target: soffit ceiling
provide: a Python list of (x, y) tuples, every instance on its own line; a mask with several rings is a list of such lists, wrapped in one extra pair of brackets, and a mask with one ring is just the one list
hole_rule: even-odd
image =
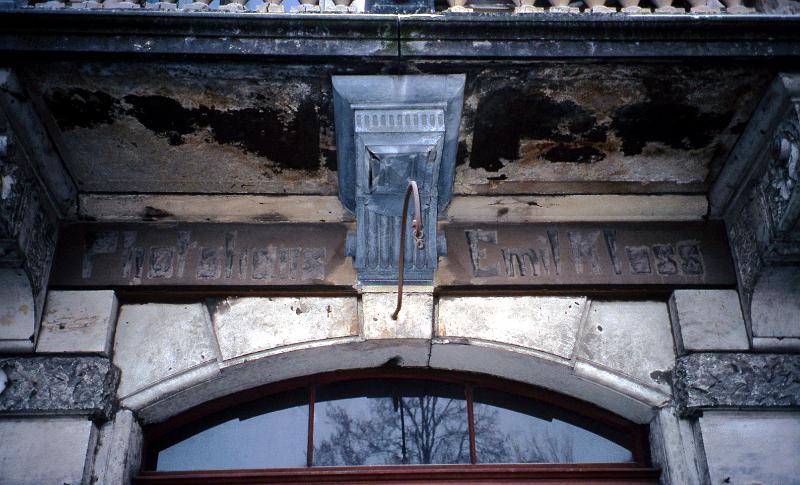
[[(30, 88), (45, 101), (40, 105), (56, 121), (67, 166), (81, 192), (150, 193), (336, 194), (337, 183), (330, 76), (334, 74), (385, 74), (391, 67), (377, 62), (349, 64), (114, 62), (29, 64), (19, 68)], [(456, 194), (590, 193), (613, 192), (667, 193), (705, 192), (774, 74), (770, 69), (732, 63), (533, 63), (517, 64), (420, 62), (406, 66), (406, 73), (467, 73), (455, 186)]]

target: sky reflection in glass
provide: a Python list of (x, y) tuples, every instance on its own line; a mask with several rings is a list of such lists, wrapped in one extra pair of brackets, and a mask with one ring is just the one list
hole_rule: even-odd
[(205, 419), (175, 435), (196, 433), (158, 452), (157, 471), (292, 467), (302, 467), (306, 465), (308, 410), (306, 394), (302, 391), (278, 395)]
[(630, 450), (620, 444), (628, 437), (606, 426), (578, 415), (522, 397), (486, 389), (476, 389), (474, 395), (474, 410), (477, 459), (479, 463), (577, 463), (632, 462), (633, 458)]

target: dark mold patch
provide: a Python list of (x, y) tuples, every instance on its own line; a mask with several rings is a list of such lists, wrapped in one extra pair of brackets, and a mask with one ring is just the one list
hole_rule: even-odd
[(657, 370), (650, 373), (651, 379), (656, 382), (662, 384), (667, 384), (672, 385), (673, 378), (672, 374), (672, 370), (667, 370), (663, 371)]
[(335, 172), (337, 169), (337, 153), (336, 149), (324, 148), (320, 150), (320, 155), (324, 160), (323, 165), (328, 169)]
[(622, 140), (622, 148), (624, 155), (628, 156), (640, 154), (647, 142), (660, 142), (672, 148), (687, 150), (703, 148), (728, 125), (734, 113), (704, 113), (694, 106), (682, 104), (644, 102), (621, 107), (615, 111), (611, 126)]
[(119, 101), (102, 91), (90, 91), (83, 89), (76, 88), (71, 90), (54, 89), (45, 96), (45, 102), (61, 130), (70, 130), (77, 127), (90, 128), (102, 124), (108, 124), (112, 123), (119, 109)]
[(461, 140), (458, 144), (457, 148), (456, 159), (456, 166), (464, 165), (469, 157), (469, 150), (465, 141)]
[(145, 221), (154, 221), (171, 217), (174, 215), (169, 212), (160, 209), (149, 206), (146, 206), (142, 214), (142, 219)]
[(582, 146), (574, 147), (562, 144), (560, 144), (544, 152), (544, 158), (552, 162), (567, 163), (591, 163), (603, 160), (606, 156), (604, 153), (592, 147), (586, 146)]
[(185, 108), (175, 100), (161, 96), (125, 96), (125, 101), (134, 107), (127, 112), (149, 129), (169, 139), (170, 144), (177, 145), (184, 143), (183, 135), (187, 135), (201, 128), (209, 127), (216, 142), (239, 147), (245, 151), (265, 157), (275, 162), (279, 168), (315, 171), (319, 168), (319, 122), (313, 102), (299, 102), (292, 121), (284, 123), (281, 119), (282, 113), (266, 107), (250, 108), (223, 111), (203, 106), (191, 109)]
[(492, 181), (500, 181), (505, 180), (507, 179), (507, 175), (503, 174), (499, 174), (501, 175), (485, 177), (487, 180)]
[(263, 213), (255, 217), (255, 222), (278, 222), (285, 221), (288, 219), (283, 215), (276, 212), (266, 212), (268, 213)]
[(142, 96), (130, 95), (124, 97), (125, 102), (133, 107), (126, 113), (135, 117), (142, 125), (161, 136), (168, 137), (170, 145), (180, 145), (184, 143), (183, 135), (189, 134), (195, 131), (197, 127), (196, 120), (193, 114), (193, 110), (187, 110), (178, 102), (174, 99), (162, 96)]
[[(91, 91), (77, 88), (69, 90), (53, 89), (46, 98), (46, 103), (63, 131), (78, 127), (90, 128), (102, 124), (112, 123), (122, 115), (132, 116), (147, 129), (168, 140), (171, 145), (178, 146), (185, 143), (185, 136), (206, 128), (212, 135), (205, 140), (238, 147), (244, 151), (267, 158), (276, 164), (269, 169), (289, 169), (316, 171), (320, 167), (319, 133), (320, 124), (314, 100), (305, 100), (283, 110), (270, 108), (266, 106), (227, 110), (221, 110), (211, 107), (186, 108), (176, 99), (158, 95), (143, 96), (129, 95), (120, 100), (100, 91)], [(335, 153), (327, 157), (326, 166), (335, 167)]]
[(558, 101), (538, 92), (529, 92), (509, 87), (505, 87), (486, 94), (481, 100), (476, 111), (470, 167), (495, 172), (502, 168), (504, 160), (515, 160), (519, 158), (520, 144), (522, 139), (551, 141), (559, 143), (598, 143), (606, 141), (607, 129), (604, 125), (599, 125), (596, 118), (588, 111), (572, 101)]

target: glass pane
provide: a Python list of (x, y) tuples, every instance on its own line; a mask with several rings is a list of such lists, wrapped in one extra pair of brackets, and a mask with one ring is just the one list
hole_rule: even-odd
[(564, 410), (523, 397), (486, 389), (476, 389), (474, 393), (474, 407), (476, 447), (478, 463), (574, 463), (633, 462), (632, 452), (626, 447), (628, 436), (615, 429)]
[(469, 439), (464, 386), (420, 380), (360, 380), (323, 386), (317, 391), (314, 418), (314, 466), (405, 464), (444, 464), (469, 462)]
[(270, 396), (203, 419), (171, 434), (169, 443), (161, 443), (157, 457), (156, 471), (288, 467), (306, 467), (308, 419), (307, 390), (293, 392)]

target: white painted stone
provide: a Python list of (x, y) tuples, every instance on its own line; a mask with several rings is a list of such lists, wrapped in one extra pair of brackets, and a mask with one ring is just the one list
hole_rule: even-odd
[(0, 352), (28, 352), (33, 350), (33, 342), (36, 321), (35, 314), (35, 307), (32, 290), (27, 276), (23, 270), (11, 268), (0, 268)]
[(117, 315), (117, 298), (112, 290), (102, 291), (49, 291), (36, 350), (45, 353), (76, 352), (99, 353), (107, 356), (110, 349), (114, 326)]
[(11, 419), (5, 418), (0, 421), (0, 483), (18, 485), (77, 485), (88, 482), (87, 463), (87, 453), (93, 449), (96, 438), (96, 429), (88, 419), (78, 418)]
[(585, 297), (443, 297), (439, 300), (436, 333), (439, 337), (475, 339), (510, 344), (554, 355), (566, 359), (572, 356), (580, 323), (587, 301)]
[(753, 335), (757, 337), (800, 337), (800, 266), (780, 266), (766, 270), (757, 283), (753, 293), (751, 309), (751, 316)]
[(786, 485), (800, 483), (800, 461), (797, 454), (800, 449), (800, 412), (721, 411), (710, 411), (706, 410), (699, 420), (711, 484), (743, 484)]
[(650, 424), (650, 442), (651, 454), (654, 465), (660, 468), (662, 473), (661, 482), (665, 484), (696, 485), (702, 485), (705, 474), (705, 466), (698, 458), (698, 451), (691, 422), (681, 419), (675, 414), (674, 408), (664, 408), (659, 410), (655, 418)]
[(100, 429), (98, 442), (96, 448), (92, 475), (95, 483), (127, 485), (131, 483), (134, 475), (138, 470), (141, 461), (142, 439), (141, 429), (131, 411), (123, 409), (118, 412), (112, 420), (108, 422)]
[(136, 413), (144, 423), (160, 422), (185, 410), (209, 400), (250, 388), (294, 378), (339, 370), (372, 368), (384, 366), (417, 367), (426, 367), (429, 361), (430, 341), (421, 339), (389, 339), (365, 341), (359, 337), (324, 340), (291, 347), (285, 350), (267, 354), (261, 353), (224, 368), (219, 376), (190, 386), (186, 385), (176, 392), (153, 399)]
[(603, 386), (648, 404), (653, 407), (659, 407), (665, 405), (670, 399), (670, 395), (663, 390), (658, 390), (652, 387), (619, 372), (602, 367), (594, 363), (590, 363), (578, 360), (574, 365), (574, 374), (583, 379)]
[(738, 294), (735, 290), (675, 290), (670, 298), (669, 306), (675, 338), (680, 354), (684, 351), (733, 350), (747, 350), (749, 345)]
[[(121, 369), (121, 376), (118, 393), (122, 399), (170, 378), (175, 378), (201, 367), (206, 370), (196, 375), (196, 379), (206, 379), (218, 371), (215, 361), (217, 357), (208, 313), (204, 304), (151, 304), (123, 305), (120, 310), (114, 346), (113, 363)], [(213, 365), (202, 366), (209, 363)]]
[(783, 337), (779, 338), (761, 337), (753, 337), (753, 349), (760, 351), (789, 352), (800, 352), (800, 338)]
[(674, 366), (675, 355), (669, 318), (666, 303), (644, 301), (640, 302), (592, 301), (578, 347), (577, 359), (603, 370), (612, 372), (667, 395), (671, 394), (668, 375)]
[(289, 345), (358, 335), (357, 301), (355, 297), (276, 297), (272, 298), (228, 298), (217, 304), (212, 316), (223, 359), (228, 360)]
[(548, 358), (548, 354), (527, 350), (517, 346), (475, 340), (459, 339), (434, 339), (431, 351), (430, 368), (473, 372), (500, 377), (545, 388), (589, 402), (606, 409), (637, 423), (648, 423), (653, 417), (652, 405), (632, 396), (576, 376), (569, 361), (552, 357)]
[(363, 291), (362, 298), (363, 335), (366, 340), (376, 339), (430, 339), (432, 335), (434, 302), (432, 288), (428, 291), (416, 292), (403, 291), (402, 307), (397, 320), (390, 318), (397, 306), (397, 300), (396, 287), (385, 287), (394, 291)]

